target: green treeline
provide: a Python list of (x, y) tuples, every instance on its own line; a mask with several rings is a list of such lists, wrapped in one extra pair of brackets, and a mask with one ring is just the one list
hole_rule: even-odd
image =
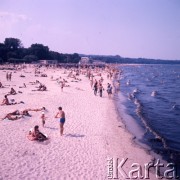
[(20, 40), (16, 38), (6, 38), (4, 42), (5, 43), (0, 43), (0, 63), (7, 63), (5, 62), (14, 63), (24, 63), (22, 62), (28, 63), (35, 62), (39, 60), (56, 60), (60, 63), (78, 63), (80, 59), (79, 53), (78, 55), (77, 53), (71, 54), (63, 54), (58, 52), (52, 51), (50, 51), (48, 46), (44, 46), (43, 44), (33, 44), (28, 48), (24, 48), (22, 44), (21, 40)]

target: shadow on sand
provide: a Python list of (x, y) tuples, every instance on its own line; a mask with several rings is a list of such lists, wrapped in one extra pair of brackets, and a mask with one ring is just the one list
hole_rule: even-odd
[(44, 127), (52, 130), (58, 130), (58, 128), (51, 127), (47, 126)]
[(77, 134), (66, 134), (65, 137), (69, 137), (80, 138), (85, 137), (85, 135)]

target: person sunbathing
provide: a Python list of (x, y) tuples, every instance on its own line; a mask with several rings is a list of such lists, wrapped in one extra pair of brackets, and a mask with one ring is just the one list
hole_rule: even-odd
[(7, 99), (7, 95), (5, 95), (3, 100), (1, 104), (2, 105), (11, 105), (11, 102), (10, 104), (8, 97)]
[(20, 77), (25, 77), (25, 76), (21, 74)]
[(21, 111), (17, 110), (13, 111), (14, 112), (9, 113), (3, 118), (1, 119), (3, 120), (7, 118), (7, 119), (12, 120), (16, 120), (22, 118), (24, 116), (30, 116), (31, 118), (31, 116), (28, 111), (27, 109)]
[(4, 87), (0, 81), (0, 88), (4, 88)]
[(44, 107), (40, 107), (42, 108), (32, 109), (26, 109), (29, 111), (37, 111), (35, 112), (40, 111), (45, 111), (47, 109)]
[(14, 102), (10, 103), (8, 97), (7, 99), (7, 95), (5, 95), (3, 100), (1, 104), (0, 103), (1, 107), (3, 105), (13, 105), (17, 104), (24, 103), (23, 101), (18, 102), (20, 103)]
[(14, 121), (14, 120), (18, 120), (18, 119), (22, 118), (22, 116), (16, 115), (14, 115), (10, 113), (9, 113), (3, 118), (2, 119), (2, 120), (6, 119)]
[(28, 136), (27, 136), (29, 140), (33, 140), (42, 141), (47, 140), (47, 136), (40, 132), (39, 130), (39, 126), (37, 125), (32, 129), (30, 129)]

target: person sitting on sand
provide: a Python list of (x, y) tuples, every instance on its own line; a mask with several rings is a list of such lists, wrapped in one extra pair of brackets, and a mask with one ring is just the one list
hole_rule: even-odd
[(36, 90), (39, 91), (46, 91), (47, 89), (48, 88), (44, 85), (42, 85)]
[(41, 74), (41, 77), (47, 77), (47, 74)]
[(19, 103), (15, 102), (14, 103), (10, 103), (8, 97), (7, 99), (7, 95), (5, 95), (3, 100), (1, 104), (0, 105), (13, 105), (23, 103), (25, 102), (21, 101)]
[(32, 129), (34, 130), (30, 130), (28, 135), (28, 139), (33, 140), (42, 141), (47, 140), (47, 138), (44, 134), (39, 131), (39, 126), (37, 125)]
[(0, 88), (4, 88), (4, 87), (0, 81)]
[(17, 94), (15, 90), (13, 89), (15, 88), (11, 88), (10, 93), (9, 91), (8, 95), (16, 95)]
[(7, 95), (5, 95), (3, 100), (1, 104), (2, 105), (11, 105), (11, 102), (10, 104), (8, 97), (7, 99)]
[(19, 88), (26, 88), (26, 84), (24, 83), (23, 82), (23, 86), (19, 86)]
[(41, 84), (40, 84), (37, 90), (31, 90), (34, 91), (46, 91), (47, 89), (47, 87), (45, 85)]

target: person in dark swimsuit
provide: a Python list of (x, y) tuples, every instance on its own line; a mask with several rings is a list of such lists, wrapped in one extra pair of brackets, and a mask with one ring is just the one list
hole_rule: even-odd
[(65, 113), (62, 109), (62, 107), (59, 107), (58, 110), (59, 110), (56, 115), (55, 118), (61, 118), (59, 119), (60, 125), (60, 134), (62, 137), (64, 129), (65, 117)]

